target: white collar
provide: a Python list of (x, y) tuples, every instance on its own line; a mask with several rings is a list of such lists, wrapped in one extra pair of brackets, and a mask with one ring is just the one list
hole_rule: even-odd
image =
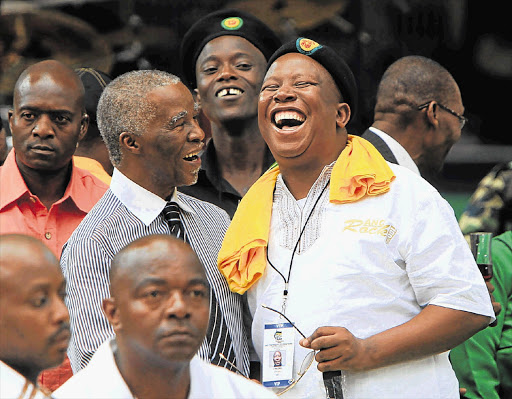
[[(113, 193), (127, 208), (131, 212), (147, 226), (149, 226), (161, 213), (166, 205), (166, 201), (157, 195), (147, 190), (128, 178), (116, 168), (114, 168), (110, 188)], [(178, 197), (176, 188), (174, 190), (170, 200), (177, 203), (184, 211), (193, 213), (194, 211)]]
[(420, 172), (417, 166), (409, 154), (402, 145), (388, 134), (374, 127), (368, 128), (374, 133), (380, 137), (388, 146), (397, 160), (398, 164), (409, 169), (415, 173), (421, 176)]

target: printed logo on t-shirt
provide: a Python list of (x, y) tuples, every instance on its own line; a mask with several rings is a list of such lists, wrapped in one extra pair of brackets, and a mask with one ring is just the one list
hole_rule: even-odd
[(386, 243), (389, 243), (395, 235), (397, 231), (395, 227), (391, 225), (386, 223), (386, 220), (372, 219), (361, 220), (357, 219), (351, 219), (345, 221), (343, 231), (348, 231), (362, 234), (366, 234), (377, 235), (382, 236), (386, 238)]

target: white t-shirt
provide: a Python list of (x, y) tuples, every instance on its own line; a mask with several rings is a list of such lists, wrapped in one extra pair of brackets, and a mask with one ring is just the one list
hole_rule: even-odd
[[(117, 367), (111, 347), (111, 340), (103, 343), (97, 350), (86, 367), (77, 373), (52, 394), (54, 398), (71, 399), (129, 399), (134, 398)], [(260, 398), (264, 399), (277, 398), (271, 391), (256, 383), (220, 367), (208, 364), (200, 359), (196, 354), (190, 363), (191, 386), (188, 398), (193, 399), (234, 398)]]
[(48, 399), (50, 398), (40, 391), (29, 381), (23, 376), (13, 369), (4, 363), (0, 361), (0, 398), (5, 399)]
[[(495, 317), (487, 289), (449, 205), (425, 180), (401, 166), (389, 164), (397, 176), (388, 193), (343, 205), (328, 203), (328, 187), (313, 212), (294, 258), (289, 282), (286, 314), (307, 337), (320, 326), (341, 326), (363, 339), (409, 321), (429, 304)], [(458, 384), (448, 359), (448, 352), (365, 372), (343, 372), (345, 399), (358, 398), (459, 398)], [(268, 253), (270, 262), (287, 278), (292, 252), (300, 232), (318, 196), (330, 177), (331, 166), (326, 167), (311, 190), (302, 209), (296, 204), (279, 175), (275, 190)], [(248, 292), (249, 307), (253, 316), (252, 334), (255, 350), (262, 359), (264, 325), (284, 321), (276, 314), (260, 306), (264, 304), (277, 310), (282, 310), (284, 279), (267, 264), (264, 275)], [(322, 377), (315, 362), (296, 386), (283, 396), (291, 398), (326, 398)], [(297, 344), (301, 337), (296, 333), (294, 368), (298, 368), (309, 351)]]

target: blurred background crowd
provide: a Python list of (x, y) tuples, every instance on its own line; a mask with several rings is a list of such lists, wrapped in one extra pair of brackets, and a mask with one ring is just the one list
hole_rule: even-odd
[(419, 54), (436, 60), (450, 71), (461, 89), (468, 123), (464, 128), (462, 138), (450, 151), (442, 173), (431, 181), (451, 204), (459, 217), (479, 181), (497, 164), (512, 160), (512, 136), (508, 130), (512, 81), (512, 31), (509, 26), (508, 16), (502, 4), (460, 0), (209, 0), (50, 0), (14, 1), (0, 0), (0, 114), (10, 144), (6, 112), (11, 107), (14, 82), (27, 65), (52, 57), (74, 67), (88, 66), (101, 70), (113, 77), (134, 69), (159, 69), (180, 75), (178, 56), (180, 43), (185, 32), (197, 19), (217, 9), (229, 7), (251, 12), (265, 22), (285, 41), (298, 36), (306, 36), (326, 44), (339, 51), (354, 71), (360, 89), (359, 112), (349, 126), (349, 133), (360, 134), (372, 123), (376, 87), (385, 69), (395, 60), (406, 55)]

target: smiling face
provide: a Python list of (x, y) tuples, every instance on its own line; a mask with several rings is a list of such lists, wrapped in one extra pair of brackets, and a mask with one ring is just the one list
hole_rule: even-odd
[(171, 189), (178, 186), (191, 185), (196, 182), (201, 163), (199, 154), (203, 147), (204, 133), (199, 126), (197, 120), (197, 110), (191, 94), (187, 88), (181, 83), (159, 87), (149, 92), (147, 98), (155, 107), (155, 113), (142, 136), (135, 136), (140, 146), (140, 164), (149, 176), (150, 185), (155, 188), (152, 192), (158, 193), (163, 188)]
[(236, 36), (220, 36), (208, 42), (202, 50), (196, 62), (196, 69), (197, 91), (202, 110), (210, 121), (215, 124), (222, 124), (232, 120), (255, 118), (257, 114), (257, 104), (259, 92), (265, 71), (266, 61), (262, 53), (246, 39)]
[(344, 128), (350, 117), (350, 107), (341, 101), (339, 92), (330, 74), (318, 62), (302, 54), (288, 53), (279, 58), (272, 64), (265, 77), (259, 98), (258, 113), (258, 120), (260, 131), (279, 165), (300, 164), (326, 165), (335, 160), (346, 144), (347, 134)]
[(273, 354), (274, 367), (275, 366), (281, 365), (282, 357), (282, 356), (281, 352), (277, 351)]
[(0, 353), (0, 359), (29, 378), (34, 377), (44, 369), (56, 366), (64, 360), (70, 336), (68, 311), (64, 303), (65, 291), (65, 283), (57, 260), (51, 252), (40, 243), (25, 242), (26, 238), (12, 240), (13, 235), (2, 237), (0, 248)]
[(87, 118), (83, 112), (83, 89), (80, 82), (76, 76), (69, 76), (73, 71), (69, 71), (62, 66), (56, 66), (52, 63), (44, 63), (54, 67), (45, 69), (37, 66), (18, 83), (14, 91), (13, 110), (9, 111), (9, 121), (13, 139), (13, 146), (16, 152), (16, 159), (21, 171), (28, 169), (55, 171), (68, 166), (80, 138), (84, 136), (87, 130)]
[(206, 333), (209, 317), (209, 289), (204, 270), (197, 257), (189, 246), (183, 242), (172, 237), (148, 238), (142, 244), (136, 244), (118, 258), (120, 269), (112, 279), (112, 299), (104, 302), (104, 309), (115, 330), (121, 350), (135, 351), (143, 357), (180, 362), (189, 361), (196, 353)]

